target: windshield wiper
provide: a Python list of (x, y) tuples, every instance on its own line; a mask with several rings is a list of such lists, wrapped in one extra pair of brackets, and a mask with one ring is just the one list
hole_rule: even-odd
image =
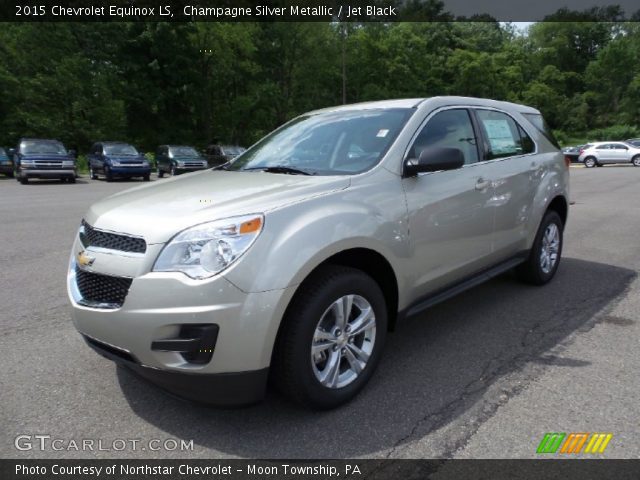
[(304, 170), (292, 167), (284, 166), (268, 166), (266, 167), (255, 167), (243, 169), (244, 171), (259, 170), (269, 173), (276, 173), (300, 175), (314, 175), (314, 173)]

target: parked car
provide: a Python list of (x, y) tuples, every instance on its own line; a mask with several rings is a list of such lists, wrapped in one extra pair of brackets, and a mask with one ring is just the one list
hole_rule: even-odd
[(98, 179), (98, 174), (103, 174), (108, 182), (118, 177), (123, 178), (141, 177), (146, 181), (150, 181), (151, 167), (147, 159), (135, 148), (127, 143), (117, 142), (97, 142), (92, 145), (88, 158), (90, 174), (90, 179)]
[(58, 179), (64, 182), (75, 183), (76, 177), (76, 159), (74, 150), (67, 151), (61, 141), (49, 139), (22, 138), (15, 149), (10, 149), (9, 154), (13, 159), (16, 179), (22, 184), (27, 184), (30, 178), (47, 179)]
[(4, 148), (0, 147), (0, 174), (3, 174), (9, 177), (14, 177), (14, 168), (13, 161), (8, 155)]
[(243, 147), (230, 145), (226, 145), (210, 144), (205, 150), (205, 155), (208, 161), (209, 165), (213, 167), (222, 165), (232, 160), (247, 150)]
[(640, 138), (635, 138), (637, 139), (632, 139), (626, 140), (626, 143), (633, 145), (635, 147), (640, 147)]
[(162, 178), (165, 173), (169, 173), (173, 176), (185, 172), (200, 170), (208, 168), (208, 163), (206, 159), (198, 153), (196, 149), (190, 146), (163, 145), (158, 148), (155, 157), (158, 177)]
[(301, 115), (262, 140), (223, 168), (123, 192), (95, 203), (86, 213), (72, 249), (67, 284), (75, 325), (90, 347), (182, 397), (214, 404), (248, 404), (262, 398), (269, 375), (286, 396), (314, 408), (331, 408), (350, 400), (370, 379), (380, 359), (388, 329), (405, 318), (514, 267), (521, 280), (540, 286), (552, 280), (560, 262), (568, 210), (569, 168), (537, 109), (505, 102), (459, 97), (437, 97), (426, 99), (390, 100), (329, 108)]
[(631, 163), (635, 166), (640, 167), (640, 147), (636, 147), (630, 143), (620, 142), (594, 142), (590, 148), (586, 149), (580, 154), (579, 161), (583, 162), (587, 168), (592, 168), (596, 166), (602, 166), (606, 164), (612, 164)]
[(570, 147), (565, 147), (562, 151), (566, 158), (568, 158), (570, 162), (578, 162), (579, 157), (582, 151), (583, 151), (591, 146), (591, 144), (586, 144)]

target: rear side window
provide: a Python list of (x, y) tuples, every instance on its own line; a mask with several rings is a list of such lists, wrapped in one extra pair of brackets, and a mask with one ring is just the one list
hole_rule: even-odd
[[(511, 117), (501, 112), (489, 110), (476, 110), (477, 117), (480, 125), (488, 144), (488, 160), (524, 154), (533, 151), (533, 143), (526, 133)], [(523, 147), (523, 143), (529, 143), (527, 152)], [(527, 138), (523, 139), (522, 134)]]
[(530, 121), (555, 147), (559, 149), (560, 145), (554, 136), (550, 128), (544, 119), (541, 114), (525, 113), (521, 114)]

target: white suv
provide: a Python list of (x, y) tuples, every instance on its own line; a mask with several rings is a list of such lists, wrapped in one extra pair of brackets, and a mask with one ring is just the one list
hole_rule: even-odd
[(313, 408), (331, 408), (349, 400), (366, 385), (381, 357), (387, 331), (403, 319), (514, 267), (521, 279), (540, 286), (552, 279), (559, 265), (568, 210), (568, 166), (537, 110), (521, 105), (475, 98), (440, 97), (425, 99), (393, 100), (330, 108), (298, 116), (222, 167), (188, 174), (114, 195), (89, 207), (73, 246), (68, 275), (68, 288), (76, 326), (89, 346), (183, 397), (215, 404), (253, 403), (263, 397), (269, 374), (284, 394)]
[(640, 148), (632, 144), (624, 142), (595, 142), (588, 148), (581, 152), (578, 161), (583, 163), (588, 168), (592, 168), (596, 166), (600, 167), (606, 164), (619, 164), (630, 163), (637, 167), (640, 167)]

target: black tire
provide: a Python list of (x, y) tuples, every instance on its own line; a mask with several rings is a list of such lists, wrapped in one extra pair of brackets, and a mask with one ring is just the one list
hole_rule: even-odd
[(150, 181), (150, 174), (147, 174), (143, 176), (143, 181), (147, 182)]
[(595, 157), (591, 157), (591, 156), (584, 159), (584, 164), (586, 168), (592, 168), (598, 165), (598, 163)]
[(19, 182), (23, 185), (24, 185), (28, 184), (28, 180), (30, 180), (26, 177), (20, 176), (18, 179)]
[(94, 171), (92, 167), (89, 168), (89, 173), (90, 179), (95, 180), (99, 179), (98, 178), (98, 176)]
[[(535, 285), (543, 285), (549, 282), (554, 276), (560, 263), (561, 259), (563, 244), (563, 223), (558, 213), (552, 210), (546, 212), (540, 225), (528, 257), (524, 263), (516, 267), (516, 273), (519, 279), (524, 282)], [(558, 229), (559, 241), (559, 245), (555, 262), (551, 268), (545, 272), (541, 264), (541, 260), (543, 245), (543, 238), (548, 227), (554, 223)]]
[(632, 158), (632, 164), (636, 167), (640, 167), (640, 155), (637, 155)]
[[(287, 309), (275, 346), (271, 371), (274, 384), (284, 395), (297, 402), (314, 409), (327, 409), (334, 408), (350, 400), (366, 385), (373, 373), (381, 357), (387, 330), (387, 310), (384, 296), (378, 284), (370, 277), (361, 271), (353, 268), (338, 266), (326, 266), (317, 271), (302, 284)], [(322, 385), (316, 376), (311, 358), (311, 347), (318, 324), (330, 305), (346, 295), (356, 295), (365, 299), (372, 307), (375, 317), (375, 337), (370, 355), (363, 369), (351, 382), (340, 388), (332, 388)], [(342, 358), (339, 362), (346, 361), (346, 357)]]
[(157, 170), (157, 174), (158, 178), (163, 178), (164, 174), (164, 171), (158, 166)]
[(175, 176), (176, 174), (176, 169), (174, 165), (172, 165), (170, 170), (171, 176)]
[(76, 182), (76, 177), (74, 176), (72, 177), (67, 177), (67, 179), (68, 183), (75, 184)]
[(104, 166), (104, 171), (107, 183), (108, 182), (112, 182), (113, 180), (113, 174), (112, 174), (109, 166)]

